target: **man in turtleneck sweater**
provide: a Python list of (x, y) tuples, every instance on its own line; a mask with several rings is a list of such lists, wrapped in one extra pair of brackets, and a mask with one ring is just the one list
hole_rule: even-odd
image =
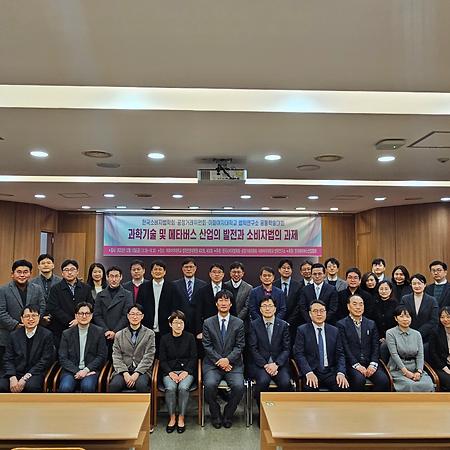
[(109, 349), (109, 355), (111, 355), (113, 341), (116, 333), (127, 326), (127, 311), (133, 304), (133, 298), (132, 293), (126, 290), (121, 286), (122, 276), (122, 272), (120, 268), (116, 266), (112, 266), (106, 270), (108, 286), (97, 295), (94, 308), (94, 323), (103, 328), (105, 337), (106, 337)]

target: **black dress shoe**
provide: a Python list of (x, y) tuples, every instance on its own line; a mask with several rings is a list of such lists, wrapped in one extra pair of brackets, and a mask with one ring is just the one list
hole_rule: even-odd
[(174, 431), (177, 426), (176, 424), (172, 425), (173, 426), (167, 425), (166, 427), (166, 431), (167, 433), (171, 433), (174, 432)]
[(222, 425), (223, 423), (224, 428), (231, 428), (232, 426), (232, 420), (228, 419), (224, 419)]
[(213, 418), (212, 417), (211, 422), (214, 428), (219, 429), (221, 428), (222, 424), (221, 420), (219, 419), (221, 418)]
[(186, 428), (185, 424), (184, 426), (179, 426), (178, 424), (177, 429), (177, 431), (179, 434), (184, 433), (184, 432)]

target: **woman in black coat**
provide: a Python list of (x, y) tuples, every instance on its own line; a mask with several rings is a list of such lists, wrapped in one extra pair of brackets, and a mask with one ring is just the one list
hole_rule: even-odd
[(430, 341), (430, 363), (431, 365), (437, 373), (439, 378), (442, 391), (450, 391), (450, 306), (444, 306), (440, 311), (439, 319), (440, 323), (436, 331), (432, 335)]
[(410, 276), (409, 272), (405, 266), (401, 265), (394, 266), (392, 273), (392, 279), (391, 277), (393, 288), (394, 298), (399, 300), (405, 295), (412, 293), (412, 290), (410, 280)]

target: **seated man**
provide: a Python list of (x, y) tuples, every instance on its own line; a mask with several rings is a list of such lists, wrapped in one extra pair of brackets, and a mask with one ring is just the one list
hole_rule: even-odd
[(143, 308), (140, 304), (135, 304), (129, 308), (127, 314), (129, 325), (115, 334), (112, 357), (114, 370), (108, 391), (117, 393), (127, 389), (143, 393), (150, 392), (151, 376), (155, 353), (155, 336), (154, 332), (141, 324), (144, 317)]
[[(231, 292), (223, 290), (216, 294), (216, 306), (219, 314), (208, 318), (204, 322), (202, 331), (205, 356), (203, 362), (203, 376), (205, 391), (205, 398), (209, 405), (212, 423), (215, 428), (219, 428), (223, 425), (226, 429), (232, 427), (232, 417), (244, 393), (244, 383), (242, 353), (245, 345), (244, 330), (244, 324), (242, 320), (229, 314), (232, 305)], [(222, 418), (220, 406), (217, 400), (217, 389), (219, 384), (224, 379), (231, 390), (229, 400), (224, 409)]]
[(367, 378), (374, 384), (373, 391), (389, 391), (389, 380), (383, 369), (378, 367), (379, 353), (379, 336), (375, 322), (363, 316), (364, 310), (364, 300), (358, 295), (352, 295), (347, 301), (349, 315), (336, 324), (340, 332), (345, 354), (347, 373), (350, 385), (351, 391), (364, 391), (365, 384)]
[(252, 321), (249, 334), (250, 360), (249, 375), (254, 378), (256, 383), (254, 390), (256, 400), (259, 406), (261, 392), (267, 391), (272, 380), (277, 384), (278, 391), (291, 391), (289, 363), (290, 345), (289, 326), (287, 322), (275, 317), (276, 309), (276, 301), (269, 299), (260, 299), (260, 308), (262, 317)]
[(97, 384), (99, 373), (106, 361), (107, 357), (107, 349), (106, 342), (102, 328), (91, 323), (93, 311), (92, 304), (85, 302), (79, 302), (75, 309), (75, 316), (78, 324), (64, 331), (63, 332), (59, 350), (59, 361), (62, 368), (61, 378), (58, 392), (73, 392), (78, 388), (84, 393), (96, 391)]
[(325, 303), (319, 300), (313, 300), (309, 307), (309, 313), (311, 321), (298, 327), (294, 349), (295, 358), (304, 381), (303, 389), (306, 391), (316, 391), (323, 387), (335, 391), (348, 390), (349, 384), (345, 376), (345, 357), (338, 329), (335, 327), (326, 323), (326, 308)]
[(38, 325), (40, 318), (40, 306), (31, 304), (23, 308), (20, 319), (23, 326), (12, 332), (4, 357), (4, 364), (2, 376), (0, 379), (0, 392), (10, 392), (14, 393), (27, 392), (42, 392), (45, 373), (54, 360), (55, 352), (52, 333), (48, 330)]

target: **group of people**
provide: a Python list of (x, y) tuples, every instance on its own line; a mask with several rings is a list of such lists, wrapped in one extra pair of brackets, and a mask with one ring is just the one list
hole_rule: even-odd
[[(36, 392), (42, 390), (45, 372), (57, 357), (62, 370), (59, 385), (59, 392), (95, 392), (99, 374), (106, 361), (112, 361), (113, 372), (109, 385), (109, 392), (121, 392), (125, 390), (149, 392), (154, 359), (158, 357), (169, 417), (166, 432), (184, 432), (186, 410), (191, 387), (197, 375), (197, 358), (201, 357), (205, 398), (209, 405), (212, 425), (216, 428), (232, 426), (233, 415), (244, 393), (244, 378), (254, 379), (256, 400), (274, 382), (280, 391), (292, 390), (289, 360), (293, 357), (299, 368), (304, 390), (330, 389), (334, 391), (363, 390), (368, 379), (376, 392), (390, 390), (389, 377), (379, 359), (385, 360), (397, 391), (434, 391), (433, 381), (424, 371), (425, 359), (433, 366), (439, 377), (442, 390), (450, 390), (450, 285), (447, 281), (447, 264), (441, 261), (431, 261), (430, 272), (434, 282), (428, 285), (423, 274), (409, 275), (408, 270), (400, 265), (394, 268), (391, 281), (385, 274), (386, 262), (380, 258), (373, 260), (372, 271), (364, 274), (356, 267), (347, 269), (344, 280), (338, 277), (339, 261), (335, 258), (328, 258), (324, 264), (305, 261), (300, 265), (300, 281), (293, 280), (293, 262), (287, 258), (278, 262), (278, 274), (269, 266), (262, 267), (259, 274), (261, 285), (254, 287), (244, 281), (245, 269), (241, 262), (233, 262), (229, 269), (229, 281), (224, 282), (225, 270), (221, 264), (211, 264), (208, 282), (196, 278), (196, 261), (189, 257), (182, 262), (182, 277), (175, 281), (166, 280), (166, 264), (158, 259), (149, 265), (151, 280), (145, 279), (146, 266), (142, 260), (133, 260), (130, 266), (131, 280), (123, 284), (122, 268), (94, 263), (90, 266), (86, 284), (79, 279), (77, 261), (68, 259), (61, 264), (62, 279), (54, 273), (54, 261), (52, 255), (44, 254), (38, 257), (39, 276), (31, 280), (32, 266), (30, 261), (20, 260), (13, 262), (10, 282), (0, 288), (0, 355), (2, 359), (0, 392)], [(218, 386), (224, 379), (229, 391), (223, 411), (218, 400)]]

